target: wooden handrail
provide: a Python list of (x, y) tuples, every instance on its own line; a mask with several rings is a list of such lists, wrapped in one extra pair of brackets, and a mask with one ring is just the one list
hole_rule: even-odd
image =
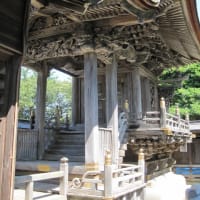
[(44, 173), (29, 175), (15, 177), (15, 184), (20, 184), (24, 183), (26, 184), (25, 189), (25, 200), (32, 200), (33, 198), (34, 182), (44, 180), (52, 179), (56, 178), (60, 178), (60, 195), (62, 195), (66, 197), (66, 200), (67, 200), (67, 196), (68, 180), (68, 159), (66, 158), (62, 158), (60, 162), (60, 171)]

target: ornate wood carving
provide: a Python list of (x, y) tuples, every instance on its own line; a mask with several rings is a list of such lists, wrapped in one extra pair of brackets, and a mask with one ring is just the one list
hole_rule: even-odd
[(119, 60), (124, 61), (128, 64), (135, 63), (139, 65), (143, 64), (148, 63), (149, 70), (155, 70), (158, 74), (162, 70), (164, 66), (171, 64), (170, 60), (175, 60), (171, 58), (175, 55), (168, 49), (166, 45), (162, 40), (159, 34), (159, 29), (156, 23), (147, 23), (147, 24), (131, 26), (122, 26), (111, 28), (110, 29), (101, 27), (102, 28), (89, 26), (86, 24), (82, 25), (75, 33), (71, 32), (64, 35), (66, 36), (56, 36), (53, 38), (46, 38), (38, 40), (30, 40), (27, 49), (27, 60), (37, 61), (54, 58), (63, 57), (73, 57), (82, 55), (86, 52), (93, 51), (97, 53), (97, 56), (100, 61), (105, 64), (110, 64), (113, 51)]
[[(97, 4), (89, 2), (82, 2), (78, 7), (82, 6), (86, 9), (82, 13), (74, 11), (69, 11), (72, 7), (69, 8), (60, 6), (54, 10), (56, 2), (47, 0), (47, 4), (36, 8), (33, 13), (36, 18), (30, 27), (29, 38), (29, 42), (27, 52), (26, 62), (36, 62), (44, 60), (58, 59), (71, 57), (73, 59), (82, 56), (85, 52), (92, 51), (96, 52), (98, 60), (101, 60), (100, 64), (109, 64), (114, 51), (119, 61), (126, 69), (131, 68), (132, 64), (137, 65), (142, 65), (156, 75), (160, 74), (163, 68), (170, 66), (189, 62), (189, 58), (185, 58), (187, 54), (183, 54), (184, 49), (188, 48), (185, 43), (179, 54), (177, 49), (182, 46), (170, 43), (172, 37), (176, 36), (176, 31), (173, 33), (173, 23), (178, 23), (167, 16), (173, 14), (180, 5), (172, 0), (114, 0), (106, 0), (102, 1)], [(65, 70), (69, 69), (69, 71), (76, 74), (76, 67), (68, 64), (64, 66)], [(166, 38), (161, 36), (165, 36), (168, 31), (171, 33)], [(173, 22), (171, 27), (168, 23), (168, 21)], [(69, 3), (75, 5), (75, 0)], [(177, 43), (182, 43), (182, 41), (177, 40)], [(178, 8), (179, 13), (181, 8)], [(165, 31), (166, 26), (168, 30)]]

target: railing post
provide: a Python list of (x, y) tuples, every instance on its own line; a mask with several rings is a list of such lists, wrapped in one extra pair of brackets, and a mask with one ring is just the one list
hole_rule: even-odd
[(113, 199), (112, 195), (113, 191), (113, 187), (112, 172), (112, 164), (111, 153), (108, 151), (107, 150), (105, 157), (104, 174), (104, 200), (111, 200)]
[(180, 125), (181, 120), (180, 119), (180, 112), (178, 104), (176, 104), (176, 109), (175, 113), (176, 111), (176, 115), (178, 118), (178, 127), (176, 128), (181, 128)]
[(33, 181), (29, 181), (31, 182), (26, 183), (25, 190), (25, 200), (32, 200), (33, 198), (33, 183), (34, 185)]
[(189, 117), (189, 113), (186, 113), (185, 119), (187, 122), (189, 126), (189, 121), (190, 121)]
[(160, 101), (160, 124), (161, 128), (166, 128), (166, 107), (164, 98), (162, 97)]
[(145, 183), (145, 156), (143, 150), (144, 149), (140, 149), (139, 151), (138, 158), (138, 164), (140, 168), (139, 169), (142, 174), (142, 183)]
[(61, 178), (60, 179), (60, 195), (62, 195), (66, 197), (67, 200), (68, 181), (68, 159), (66, 157), (62, 157), (64, 158), (61, 158), (60, 163), (60, 171), (63, 171), (64, 173), (63, 177)]

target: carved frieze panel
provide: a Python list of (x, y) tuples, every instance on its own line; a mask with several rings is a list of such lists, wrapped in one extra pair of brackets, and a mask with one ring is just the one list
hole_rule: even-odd
[(62, 36), (57, 36), (49, 38), (38, 40), (33, 40), (29, 41), (27, 51), (27, 59), (30, 60), (37, 61), (47, 59), (62, 57), (72, 57), (76, 56), (83, 55), (87, 52), (92, 51), (96, 52), (98, 58), (102, 63), (107, 64), (111, 63), (112, 59), (112, 54), (115, 53), (118, 59), (130, 64), (135, 63), (139, 65), (144, 64), (150, 70), (154, 72), (159, 73), (165, 67), (172, 64), (172, 61), (175, 62), (174, 55), (168, 48), (161, 38), (158, 27), (155, 23), (148, 23), (150, 24), (136, 25), (134, 26), (116, 27), (108, 29), (92, 27), (90, 26), (82, 26), (79, 30), (74, 33), (69, 33)]

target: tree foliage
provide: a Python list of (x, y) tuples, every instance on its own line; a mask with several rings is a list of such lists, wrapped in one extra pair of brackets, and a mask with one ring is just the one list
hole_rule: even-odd
[(28, 69), (29, 68), (22, 67), (21, 70), (20, 90), (19, 99), (19, 118), (22, 119), (29, 119), (30, 117), (30, 110), (31, 108), (35, 108), (36, 100), (37, 81), (37, 73), (32, 70)]
[[(194, 63), (196, 64), (191, 64), (186, 66), (182, 66), (178, 68), (173, 67), (173, 68), (165, 70), (160, 77), (161, 80), (167, 80), (172, 79), (175, 81), (180, 78), (181, 82), (180, 87), (175, 89), (174, 92), (170, 108), (170, 111), (173, 112), (175, 111), (176, 104), (178, 104), (180, 109), (181, 114), (184, 115), (189, 112), (191, 120), (192, 119), (200, 119), (200, 63)], [(172, 84), (174, 84), (173, 81)]]
[[(55, 118), (55, 113), (56, 107), (58, 107), (63, 118), (63, 121), (66, 116), (66, 114), (71, 115), (71, 80), (69, 79), (59, 79), (59, 78), (55, 72), (56, 71), (51, 71), (50, 75), (47, 80), (47, 84), (46, 105), (46, 121), (50, 121)], [(22, 66), (21, 75), (20, 89), (20, 93), (19, 106), (20, 104), (19, 117), (21, 119), (29, 119), (30, 117), (30, 110), (35, 109), (36, 109), (36, 102), (37, 80), (37, 73), (27, 68), (23, 67)]]

